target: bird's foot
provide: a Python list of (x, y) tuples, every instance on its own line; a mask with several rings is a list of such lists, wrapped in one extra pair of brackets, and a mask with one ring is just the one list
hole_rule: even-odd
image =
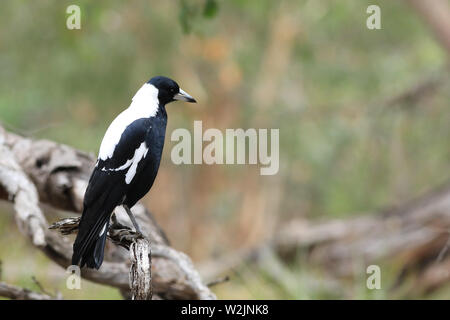
[(144, 238), (144, 235), (140, 232), (138, 232), (127, 230), (121, 234), (119, 234), (119, 238), (121, 242), (131, 242), (129, 243), (136, 241), (136, 240)]
[(138, 239), (142, 239), (146, 237), (142, 234), (143, 233), (133, 231), (127, 227), (123, 229), (110, 229), (109, 234), (108, 234), (111, 240), (116, 244), (128, 249), (132, 243), (137, 241)]

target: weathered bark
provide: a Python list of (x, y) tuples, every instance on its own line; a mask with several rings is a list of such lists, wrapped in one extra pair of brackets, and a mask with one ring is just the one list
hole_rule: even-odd
[(151, 280), (151, 254), (150, 243), (148, 239), (142, 238), (144, 239), (138, 239), (131, 243), (129, 250), (131, 255), (130, 280), (131, 295), (133, 300), (151, 300), (152, 295)]
[[(15, 209), (17, 222), (20, 229), (29, 239), (51, 259), (65, 269), (71, 264), (72, 245), (69, 240), (48, 229), (48, 223), (39, 206), (39, 202), (47, 204), (59, 209), (81, 212), (84, 193), (90, 174), (95, 162), (92, 156), (64, 145), (45, 140), (32, 140), (6, 131), (0, 126), (0, 198), (13, 201)], [(202, 283), (195, 268), (185, 268), (187, 256), (177, 252), (178, 256), (164, 257), (155, 257), (152, 264), (153, 270), (152, 286), (155, 297), (167, 299), (215, 299), (215, 295)], [(99, 270), (83, 269), (81, 274), (83, 278), (99, 283), (116, 287), (126, 294), (129, 287), (129, 269), (130, 263), (127, 252), (116, 246), (110, 246), (106, 254), (107, 259)], [(170, 251), (176, 251), (168, 247), (168, 241), (162, 230), (142, 205), (138, 204), (133, 208), (133, 212), (145, 236), (151, 241), (152, 245), (163, 247)], [(114, 212), (121, 224), (131, 226), (127, 214), (120, 207)], [(182, 260), (177, 260), (182, 255)]]

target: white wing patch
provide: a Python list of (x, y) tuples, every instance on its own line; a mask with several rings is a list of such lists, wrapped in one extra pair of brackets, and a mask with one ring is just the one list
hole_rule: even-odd
[(116, 117), (107, 130), (100, 147), (99, 158), (104, 161), (105, 160), (112, 157), (116, 146), (120, 140), (122, 134), (129, 125), (136, 120), (142, 118), (147, 118), (155, 116), (159, 108), (158, 89), (151, 84), (145, 83), (138, 91), (133, 98), (129, 107)]
[(106, 169), (108, 168), (103, 168), (100, 170), (105, 171), (119, 171), (124, 170), (131, 166), (132, 162), (132, 159), (130, 159), (126, 161), (126, 163), (118, 168), (112, 168)]
[(109, 169), (105, 168), (102, 168), (102, 171), (121, 171), (127, 169), (129, 169), (128, 170), (125, 176), (125, 180), (126, 184), (129, 184), (133, 179), (136, 173), (137, 167), (139, 163), (146, 155), (148, 151), (148, 148), (145, 141), (135, 150), (135, 152), (132, 158), (126, 161), (126, 163), (118, 168), (113, 168)]
[(99, 234), (99, 236), (100, 238), (103, 234), (105, 232), (107, 223), (105, 223), (102, 229)]
[(131, 160), (131, 165), (128, 170), (126, 174), (125, 179), (126, 184), (130, 184), (130, 183), (133, 179), (136, 173), (137, 167), (139, 163), (146, 155), (148, 151), (148, 149), (145, 142), (143, 142), (135, 151), (133, 158)]

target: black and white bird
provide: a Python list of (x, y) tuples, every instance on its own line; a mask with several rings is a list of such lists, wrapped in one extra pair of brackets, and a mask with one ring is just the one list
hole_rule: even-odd
[(91, 176), (84, 198), (84, 206), (77, 236), (73, 246), (72, 264), (98, 269), (103, 263), (105, 243), (111, 215), (116, 207), (122, 205), (127, 212), (137, 232), (141, 232), (130, 210), (152, 187), (158, 171), (164, 144), (167, 119), (166, 104), (178, 100), (189, 102), (196, 102), (194, 98), (181, 89), (176, 82), (166, 77), (159, 76), (151, 79), (140, 88), (133, 98), (130, 106), (116, 117), (107, 130), (100, 147), (98, 160)]

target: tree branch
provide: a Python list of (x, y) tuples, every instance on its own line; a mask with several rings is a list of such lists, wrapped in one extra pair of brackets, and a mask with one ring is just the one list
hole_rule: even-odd
[(384, 261), (395, 261), (399, 269), (397, 282), (392, 289), (397, 289), (402, 284), (411, 285), (405, 281), (408, 275), (415, 274), (413, 288), (416, 295), (429, 293), (450, 281), (450, 274), (448, 267), (450, 263), (450, 254), (448, 248), (450, 241), (450, 182), (442, 186), (399, 206), (376, 213), (351, 219), (320, 222), (314, 222), (303, 220), (294, 220), (279, 228), (279, 232), (270, 240), (256, 247), (241, 250), (203, 264), (199, 267), (206, 279), (212, 279), (238, 268), (246, 263), (257, 263), (264, 260), (266, 252), (275, 252), (281, 260), (292, 261), (300, 254), (310, 266), (323, 268), (335, 279), (345, 279), (361, 273), (361, 265), (379, 264)]
[[(0, 126), (0, 197), (14, 203), (16, 221), (22, 233), (28, 237), (36, 247), (43, 251), (49, 258), (66, 269), (71, 263), (72, 245), (68, 240), (49, 230), (47, 221), (39, 206), (39, 200), (56, 208), (78, 212), (82, 211), (82, 203), (85, 189), (87, 185), (91, 169), (94, 165), (94, 158), (70, 147), (45, 140), (33, 140), (9, 133)], [(153, 291), (157, 297), (168, 299), (215, 299), (215, 295), (200, 281), (200, 277), (195, 268), (185, 268), (187, 261), (192, 265), (190, 259), (185, 255), (167, 247), (169, 252), (177, 252), (169, 257), (154, 257), (153, 262)], [(106, 260), (99, 270), (82, 269), (81, 277), (95, 282), (116, 287), (126, 294), (129, 287), (129, 256), (117, 246), (110, 246), (105, 254)], [(168, 242), (165, 234), (140, 203), (133, 208), (133, 212), (145, 235), (155, 246), (160, 245), (167, 246)], [(120, 207), (114, 212), (121, 224), (131, 226), (126, 213)]]
[(0, 296), (16, 300), (52, 300), (56, 298), (44, 293), (39, 293), (23, 288), (16, 286), (10, 285), (4, 282), (0, 282)]
[(151, 300), (152, 295), (151, 278), (151, 254), (150, 243), (147, 238), (142, 238), (132, 242), (129, 249), (131, 258), (130, 276), (130, 280), (131, 294), (133, 300)]

